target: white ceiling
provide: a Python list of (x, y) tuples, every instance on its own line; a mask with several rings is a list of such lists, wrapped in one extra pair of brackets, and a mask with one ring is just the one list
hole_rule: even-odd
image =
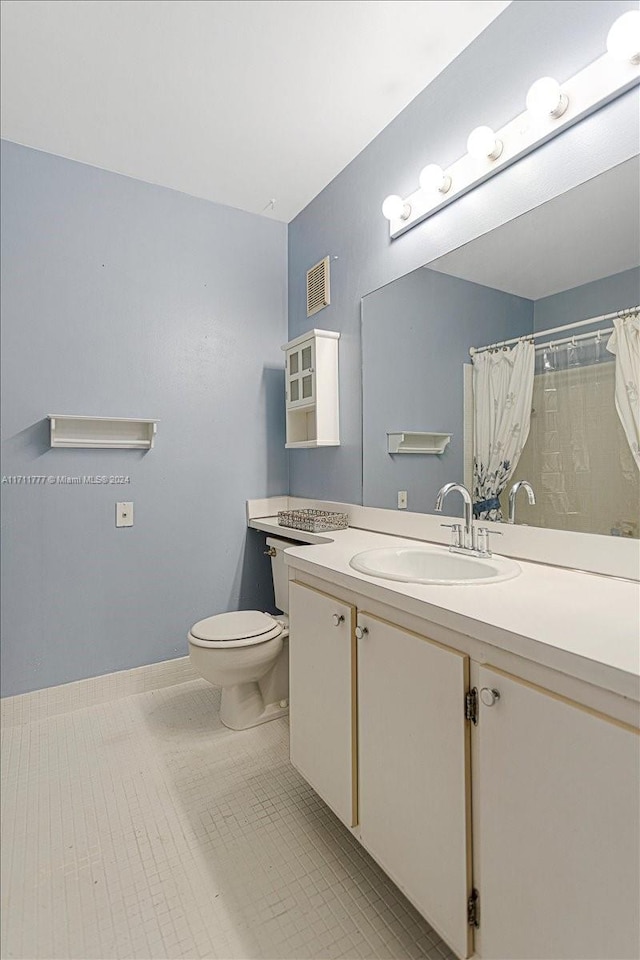
[(266, 213), (287, 223), (509, 4), (490, 0), (234, 0), (2, 0), (2, 137), (13, 141), (252, 212), (262, 212), (272, 197), (276, 208)]
[(428, 265), (432, 269), (533, 300), (560, 292), (640, 265), (640, 157), (635, 157), (486, 234)]

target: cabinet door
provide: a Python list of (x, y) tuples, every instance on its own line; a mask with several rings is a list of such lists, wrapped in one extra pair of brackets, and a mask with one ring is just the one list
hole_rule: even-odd
[(310, 340), (286, 352), (286, 362), (287, 404), (291, 407), (306, 405), (313, 403), (315, 399), (315, 340)]
[(353, 826), (356, 818), (355, 788), (355, 704), (354, 700), (355, 666), (354, 608), (310, 588), (291, 581), (289, 589), (290, 623), (289, 657), (290, 667), (290, 748), (291, 762), (345, 824)]
[(362, 842), (457, 954), (464, 958), (471, 952), (470, 929), (467, 923), (467, 900), (471, 887), (469, 768), (469, 733), (464, 716), (464, 696), (468, 688), (469, 658), (415, 634), (397, 628), (366, 613), (358, 613), (358, 625), (367, 631), (358, 642), (359, 814)]
[(487, 667), (480, 670), (481, 695), (488, 702), (494, 689), (500, 698), (490, 707), (481, 702), (479, 720), (479, 770), (474, 775), (474, 829), (478, 831), (479, 859), (480, 926), (476, 942), (482, 958), (525, 958), (621, 960), (640, 956), (639, 738), (636, 731), (529, 684)]

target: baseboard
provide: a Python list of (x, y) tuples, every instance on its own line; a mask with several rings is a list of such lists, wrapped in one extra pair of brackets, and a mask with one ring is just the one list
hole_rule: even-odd
[(0, 703), (1, 721), (3, 725), (12, 726), (28, 723), (75, 711), (98, 704), (196, 679), (197, 675), (193, 669), (188, 656), (76, 681), (23, 694), (1, 698)]

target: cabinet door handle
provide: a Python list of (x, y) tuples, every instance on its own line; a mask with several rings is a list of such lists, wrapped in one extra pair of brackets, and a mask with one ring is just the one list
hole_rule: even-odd
[(345, 616), (337, 613), (334, 613), (332, 616), (334, 626), (337, 627), (345, 621)]
[(483, 687), (480, 691), (480, 699), (483, 704), (488, 707), (495, 705), (500, 698), (500, 692), (494, 688)]
[(355, 630), (355, 635), (358, 640), (363, 639), (369, 632), (367, 627), (362, 627), (358, 625)]

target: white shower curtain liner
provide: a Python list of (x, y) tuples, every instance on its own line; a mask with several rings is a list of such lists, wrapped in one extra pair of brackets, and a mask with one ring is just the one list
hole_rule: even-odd
[(615, 405), (636, 465), (640, 470), (640, 314), (634, 313), (629, 316), (613, 319), (614, 331), (607, 344), (607, 349), (616, 356), (615, 379)]
[(535, 365), (535, 347), (531, 341), (521, 341), (511, 349), (478, 352), (473, 356), (474, 432), (474, 469), (473, 484), (474, 514), (478, 519), (502, 520), (499, 497), (516, 467), (529, 433), (530, 426)]

